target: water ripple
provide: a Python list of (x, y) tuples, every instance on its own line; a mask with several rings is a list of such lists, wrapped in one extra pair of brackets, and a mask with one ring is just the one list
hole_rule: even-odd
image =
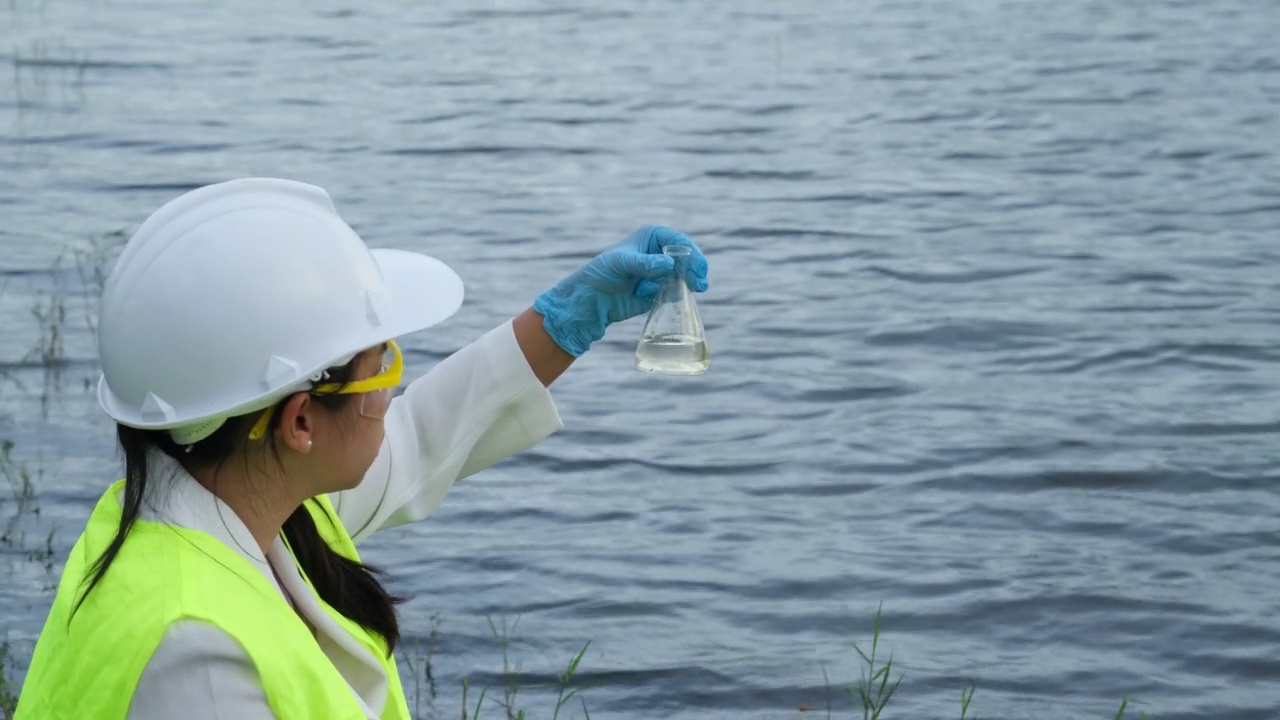
[[(111, 426), (95, 405), (95, 338), (85, 316), (97, 291), (75, 263), (108, 229), (137, 226), (154, 203), (216, 179), (245, 174), (291, 175), (323, 186), (370, 242), (435, 254), (467, 280), (468, 302), (451, 321), (405, 341), (407, 368), (422, 373), (485, 330), (526, 308), (536, 294), (643, 222), (674, 224), (698, 239), (713, 262), (713, 288), (697, 301), (714, 348), (712, 370), (694, 379), (636, 373), (631, 359), (642, 320), (619, 324), (551, 388), (566, 428), (534, 448), (458, 484), (432, 519), (376, 535), (362, 550), (411, 601), (401, 608), (406, 637), (425, 640), (434, 614), (444, 615), (434, 671), (441, 687), (503, 685), (486, 616), (519, 615), (530, 637), (519, 681), (554, 684), (562, 663), (592, 641), (579, 673), (592, 714), (619, 720), (806, 717), (825, 708), (824, 669), (848, 682), (882, 607), (882, 646), (909, 672), (885, 717), (956, 717), (959, 689), (975, 681), (977, 716), (1051, 720), (1111, 717), (1127, 695), (1153, 718), (1278, 718), (1280, 530), (1280, 368), (1276, 150), (1279, 4), (1258, 2), (877, 3), (846, 12), (818, 2), (671, 3), (601, 9), (521, 3), (381, 3), (310, 9), (206, 3), (173, 15), (155, 3), (0, 2), (0, 27), (17, 31), (0, 90), (0, 433), (35, 479), (42, 514), (22, 519), (21, 530), (65, 557), (89, 506), (117, 469)], [(0, 546), (3, 627), (21, 665), (47, 609), (46, 569)], [(30, 307), (45, 297), (70, 302), (59, 325), (61, 383), (28, 353), (50, 327)], [(836, 686), (834, 714), (857, 715), (852, 699)], [(0, 481), (0, 529), (10, 506)]]

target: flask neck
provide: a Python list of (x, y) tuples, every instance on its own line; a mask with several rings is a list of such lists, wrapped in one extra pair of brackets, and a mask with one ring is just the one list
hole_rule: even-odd
[(680, 245), (669, 245), (663, 249), (663, 254), (669, 257), (673, 260), (673, 267), (671, 275), (675, 277), (684, 277), (687, 273), (692, 253), (690, 248)]

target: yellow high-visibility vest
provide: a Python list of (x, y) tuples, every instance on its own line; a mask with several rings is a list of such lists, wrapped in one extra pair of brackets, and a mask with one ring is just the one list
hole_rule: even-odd
[[(15, 720), (124, 720), (141, 674), (171, 623), (187, 619), (209, 623), (231, 636), (243, 647), (259, 674), (270, 708), (280, 720), (366, 720), (358, 699), (289, 603), (247, 559), (206, 533), (151, 521), (136, 520), (107, 574), (72, 617), (72, 611), (89, 568), (112, 540), (121, 519), (123, 480), (113, 484), (98, 503), (71, 552), (19, 698)], [(394, 657), (389, 657), (384, 640), (338, 613), (316, 595), (322, 609), (382, 663), (388, 679), (388, 696), (381, 716), (383, 720), (411, 720)], [(359, 561), (354, 544), (325, 496), (305, 503), (324, 539), (337, 553)]]

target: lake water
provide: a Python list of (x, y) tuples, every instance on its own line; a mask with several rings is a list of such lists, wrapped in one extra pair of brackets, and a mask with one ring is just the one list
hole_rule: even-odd
[[(881, 647), (907, 675), (884, 718), (957, 718), (965, 685), (977, 685), (970, 718), (1110, 719), (1126, 695), (1152, 718), (1280, 719), (1280, 44), (1280, 6), (1269, 0), (739, 2), (246, 2), (192, 3), (7, 0), (0, 11), (0, 438), (14, 442), (8, 467), (31, 473), (36, 493), (22, 514), (6, 486), (0, 494), (0, 636), (13, 646), (19, 678), (51, 599), (50, 586), (93, 501), (120, 470), (110, 426), (87, 388), (98, 375), (91, 331), (96, 268), (154, 208), (190, 187), (243, 175), (281, 175), (322, 185), (371, 245), (429, 252), (458, 269), (469, 289), (464, 309), (443, 327), (405, 339), (409, 371), (417, 373), (527, 306), (536, 294), (642, 223), (669, 223), (698, 239), (711, 261), (711, 291), (698, 298), (713, 355), (709, 373), (695, 378), (656, 378), (632, 367), (640, 320), (618, 326), (552, 388), (567, 428), (531, 451), (458, 486), (430, 520), (376, 537), (365, 552), (405, 595), (406, 649), (432, 644), (437, 699), (402, 666), (422, 715), (457, 717), (463, 676), (473, 688), (502, 685), (501, 658), (486, 618), (518, 625), (509, 653), (521, 684), (548, 682), (588, 640), (580, 674), (592, 718), (794, 718), (854, 715), (846, 692), (882, 606)], [(528, 688), (516, 699), (534, 717), (551, 717), (549, 694)]]

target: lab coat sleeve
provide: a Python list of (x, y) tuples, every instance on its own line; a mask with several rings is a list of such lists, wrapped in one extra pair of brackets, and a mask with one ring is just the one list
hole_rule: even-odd
[(357, 543), (375, 531), (423, 519), (436, 509), (454, 482), (531, 447), (563, 426), (547, 388), (536, 378), (515, 337), (512, 321), (508, 321), (440, 362), (435, 368), (409, 385), (404, 394), (393, 401), (385, 421), (386, 436), (380, 452), (359, 487), (331, 495), (337, 514)]
[(214, 626), (196, 621), (180, 621), (169, 627), (159, 646), (146, 666), (136, 687), (126, 720), (228, 720), (276, 720), (269, 706), (256, 669), (246, 652), (234, 639)]

